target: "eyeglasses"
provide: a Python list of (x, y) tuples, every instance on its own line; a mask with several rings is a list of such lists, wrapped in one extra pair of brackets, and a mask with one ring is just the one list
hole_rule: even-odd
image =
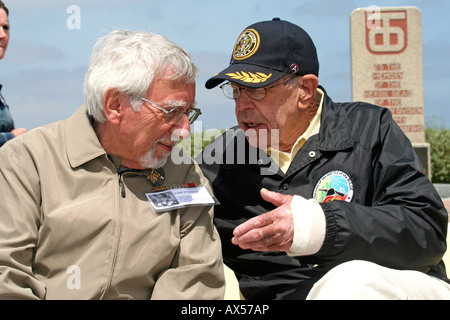
[(166, 114), (165, 119), (166, 124), (174, 125), (178, 123), (184, 114), (186, 114), (188, 118), (189, 122), (189, 124), (192, 124), (201, 114), (201, 110), (198, 108), (189, 108), (186, 112), (183, 108), (175, 107), (169, 110), (167, 110), (144, 98), (140, 96), (136, 96), (145, 102), (149, 103), (152, 106), (158, 109)]
[(241, 89), (245, 89), (247, 94), (251, 99), (256, 100), (263, 100), (266, 95), (266, 91), (277, 86), (289, 81), (295, 77), (291, 77), (286, 80), (269, 87), (254, 88), (246, 87), (240, 87), (232, 83), (228, 83), (224, 84), (220, 87), (227, 98), (233, 99), (237, 100), (240, 96)]

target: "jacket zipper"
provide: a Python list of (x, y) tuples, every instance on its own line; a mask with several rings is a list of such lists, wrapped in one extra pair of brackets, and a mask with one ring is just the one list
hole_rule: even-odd
[[(102, 293), (100, 299), (104, 299), (107, 295), (111, 287), (114, 275), (116, 265), (117, 257), (119, 253), (119, 249), (121, 241), (122, 226), (121, 201), (120, 197), (117, 198), (116, 211), (117, 222), (116, 226), (117, 232), (116, 236), (116, 240), (113, 244), (113, 250), (110, 267), (109, 274), (106, 284)], [(118, 170), (118, 177), (119, 191), (122, 198), (126, 197), (125, 185), (124, 184), (122, 175), (128, 170)]]
[(126, 197), (126, 190), (125, 185), (123, 181), (123, 175), (126, 173), (133, 172), (137, 175), (146, 175), (148, 180), (148, 173), (141, 173), (145, 171), (141, 170), (140, 170), (125, 168), (123, 168), (118, 170), (118, 182), (120, 190), (120, 193), (123, 199), (124, 198)]
[(126, 196), (126, 191), (125, 186), (123, 180), (123, 175), (128, 172), (133, 171), (134, 171), (134, 169), (124, 168), (118, 170), (118, 180), (120, 191), (122, 198), (125, 198)]
[(125, 187), (123, 182), (122, 177), (123, 172), (120, 172), (118, 176), (118, 180), (120, 191), (122, 198), (125, 198), (126, 196), (126, 192)]

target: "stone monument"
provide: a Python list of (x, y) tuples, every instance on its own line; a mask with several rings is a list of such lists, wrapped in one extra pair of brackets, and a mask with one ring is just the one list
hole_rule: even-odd
[(351, 47), (352, 69), (352, 101), (364, 101), (389, 108), (396, 122), (411, 141), (427, 174), (431, 178), (430, 146), (425, 141), (424, 116), (423, 81), (421, 11), (415, 7), (385, 7), (371, 6), (367, 8), (356, 8), (351, 14)]

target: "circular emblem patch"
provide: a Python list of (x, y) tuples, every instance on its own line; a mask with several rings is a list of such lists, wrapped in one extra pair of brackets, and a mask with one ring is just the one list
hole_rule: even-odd
[(238, 38), (234, 48), (233, 55), (234, 60), (242, 60), (248, 58), (254, 54), (258, 50), (260, 42), (260, 37), (257, 31), (253, 29), (246, 29)]
[(321, 178), (314, 189), (313, 198), (320, 203), (325, 203), (331, 201), (337, 200), (349, 202), (353, 199), (353, 184), (349, 177), (346, 173), (337, 170), (328, 173)]
[(298, 72), (299, 70), (299, 66), (296, 64), (292, 64), (290, 68), (291, 73), (294, 74)]

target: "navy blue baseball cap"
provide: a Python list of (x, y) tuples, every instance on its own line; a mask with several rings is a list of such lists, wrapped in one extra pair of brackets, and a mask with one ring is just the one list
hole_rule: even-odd
[(312, 74), (318, 76), (319, 70), (319, 63), (315, 46), (311, 38), (303, 29), (296, 25), (278, 18), (275, 18), (270, 21), (266, 21), (255, 23), (244, 30), (239, 36), (234, 47), (230, 63), (228, 67), (205, 82), (205, 88), (210, 89), (215, 87), (224, 81), (234, 82), (249, 87), (264, 87), (274, 82), (287, 74), (303, 75)]

